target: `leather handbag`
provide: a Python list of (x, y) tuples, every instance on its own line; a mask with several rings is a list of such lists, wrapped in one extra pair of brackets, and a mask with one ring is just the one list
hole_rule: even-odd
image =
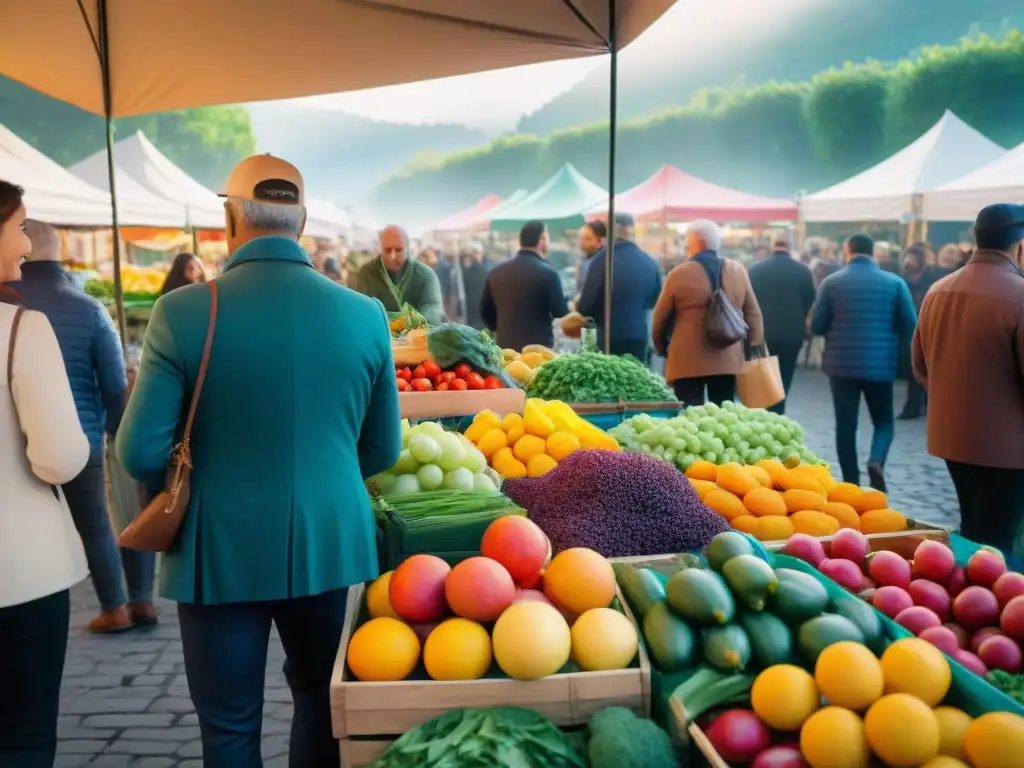
[(166, 552), (172, 548), (185, 518), (190, 500), (190, 477), (193, 468), (190, 439), (197, 408), (208, 368), (213, 342), (218, 309), (218, 295), (216, 282), (212, 280), (209, 284), (211, 295), (211, 304), (209, 322), (201, 360), (180, 443), (173, 448), (169, 457), (166, 486), (121, 533), (118, 540), (120, 547), (139, 551)]
[(749, 329), (742, 313), (733, 303), (723, 289), (722, 282), (725, 267), (724, 260), (719, 257), (721, 263), (717, 278), (713, 274), (711, 269), (701, 261), (701, 264), (708, 276), (712, 290), (704, 322), (706, 340), (712, 349), (726, 349), (746, 339)]

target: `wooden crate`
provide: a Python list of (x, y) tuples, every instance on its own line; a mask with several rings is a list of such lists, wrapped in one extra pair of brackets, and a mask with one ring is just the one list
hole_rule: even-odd
[[(535, 681), (520, 681), (503, 678), (452, 682), (417, 680), (381, 683), (358, 682), (352, 678), (345, 661), (347, 647), (363, 604), (364, 587), (350, 588), (343, 632), (331, 682), (331, 701), (333, 732), (338, 739), (373, 736), (392, 739), (425, 722), (454, 709), (508, 706), (533, 709), (562, 727), (586, 724), (593, 714), (608, 706), (623, 706), (645, 717), (650, 715), (650, 664), (645, 651), (641, 646), (637, 667), (613, 671), (560, 673)], [(620, 593), (619, 600), (628, 618), (637, 624)], [(369, 753), (369, 747), (349, 743), (349, 749)]]
[(525, 405), (525, 393), (522, 389), (509, 387), (500, 389), (429, 392), (399, 392), (400, 413), (402, 418), (419, 419), (431, 419), (474, 415), (487, 408), (499, 414), (522, 413)]
[[(913, 554), (919, 544), (926, 539), (934, 540), (948, 545), (950, 540), (950, 530), (919, 521), (909, 520), (910, 528), (906, 531), (890, 533), (866, 534), (871, 546), (872, 551), (893, 551), (908, 560), (912, 559)], [(762, 542), (768, 551), (779, 551), (785, 546), (786, 540)], [(827, 536), (818, 538), (826, 546), (835, 537)]]
[(685, 724), (687, 718), (684, 706), (678, 700), (672, 699), (669, 704), (672, 715), (675, 720), (677, 732), (681, 732), (684, 727), (692, 745), (701, 753), (711, 768), (730, 768), (729, 764), (724, 761), (701, 728), (695, 722), (687, 726)]

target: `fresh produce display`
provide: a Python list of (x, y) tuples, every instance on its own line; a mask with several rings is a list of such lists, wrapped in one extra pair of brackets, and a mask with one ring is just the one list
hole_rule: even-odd
[(751, 409), (727, 400), (720, 407), (712, 403), (687, 408), (677, 416), (669, 419), (659, 419), (647, 414), (637, 414), (609, 431), (626, 450), (645, 453), (664, 460), (685, 472), (698, 461), (714, 464), (738, 463), (750, 465), (764, 459), (778, 459), (792, 465), (800, 461), (809, 464), (822, 464), (821, 460), (803, 445), (803, 428), (792, 419), (760, 409)]
[(466, 364), (472, 370), (499, 377), (503, 374), (504, 359), (502, 351), (486, 331), (479, 331), (471, 327), (457, 323), (445, 323), (439, 326), (430, 328), (427, 333), (427, 343), (431, 359), (443, 370), (455, 370), (459, 364)]
[(1015, 675), (1023, 670), (1021, 642), (1024, 638), (1024, 577), (1007, 569), (1003, 556), (995, 550), (983, 548), (973, 554), (965, 568), (957, 567), (952, 549), (942, 542), (926, 539), (916, 547), (911, 563), (896, 553), (887, 551), (871, 552), (869, 542), (862, 533), (844, 528), (831, 540), (827, 557), (821, 542), (806, 536), (794, 536), (785, 545), (783, 552), (808, 562), (845, 588), (860, 595), (878, 610), (915, 635), (932, 644), (975, 674), (984, 675), (991, 669)]
[(669, 736), (650, 720), (639, 718), (631, 711), (621, 707), (609, 707), (599, 712), (589, 722), (587, 732), (587, 755), (589, 768), (666, 768), (678, 764)]
[(471, 557), (452, 567), (436, 556), (424, 554), (409, 557), (392, 572), (386, 573), (367, 588), (366, 607), (370, 618), (355, 631), (349, 641), (347, 663), (355, 678), (364, 682), (402, 680), (412, 674), (421, 661), (430, 679), (450, 681), (480, 679), (492, 669), (492, 661), (506, 676), (521, 680), (539, 679), (561, 671), (570, 660), (583, 671), (623, 669), (631, 665), (639, 650), (638, 631), (624, 614), (613, 608), (617, 585), (612, 567), (599, 553), (584, 549), (566, 550), (548, 561), (550, 551), (542, 531), (525, 518), (509, 516), (493, 521), (481, 539), (482, 556)]
[(665, 463), (648, 456), (603, 450), (579, 450), (570, 454), (556, 467), (541, 477), (505, 480), (504, 490), (549, 537), (554, 553), (576, 547), (588, 547), (607, 557), (695, 551), (707, 546), (715, 535), (728, 529), (728, 522), (701, 503), (695, 490), (685, 477)]
[(405, 419), (402, 424), (403, 448), (394, 467), (371, 478), (370, 485), (386, 497), (441, 489), (490, 492), (496, 491), (501, 482), (488, 467), (486, 458), (468, 439), (458, 432), (447, 432), (438, 422), (422, 422), (413, 426)]
[(675, 395), (662, 378), (656, 375), (635, 359), (592, 352), (581, 352), (576, 354), (564, 355), (546, 362), (538, 369), (526, 388), (529, 397), (573, 403), (630, 402), (653, 402), (676, 401)]
[(525, 386), (532, 381), (541, 365), (558, 356), (554, 351), (541, 345), (532, 344), (524, 347), (521, 353), (511, 349), (502, 349), (505, 372), (518, 383)]
[[(150, 274), (135, 273), (129, 281), (127, 272), (122, 272), (125, 282), (123, 282), (123, 298), (126, 303), (133, 303), (154, 302), (158, 297), (166, 274), (155, 271)], [(115, 301), (115, 292), (113, 280), (92, 278), (85, 282), (85, 293), (109, 305)], [(125, 271), (130, 267), (126, 266)]]
[(703, 730), (721, 758), (731, 765), (749, 765), (753, 768), (768, 768), (809, 766), (813, 768), (866, 768), (870, 765), (909, 768), (916, 766), (986, 768), (1005, 768), (1018, 763), (1024, 744), (1024, 717), (1004, 712), (989, 713), (975, 719), (959, 709), (943, 704), (951, 687), (951, 671), (947, 660), (939, 650), (916, 637), (894, 641), (880, 656), (859, 641), (839, 640), (822, 649), (809, 670), (793, 664), (777, 664), (764, 669), (752, 683), (748, 707), (729, 709), (710, 720)]
[[(410, 730), (393, 743), (384, 754), (373, 763), (374, 768), (497, 768), (588, 768), (580, 745), (572, 740), (548, 719), (534, 711), (520, 708), (503, 707), (490, 709), (454, 710)], [(599, 720), (601, 712), (592, 719)]]
[(618, 444), (607, 433), (578, 416), (568, 405), (559, 401), (545, 401), (530, 398), (525, 404), (523, 415), (511, 413), (502, 417), (490, 410), (480, 411), (464, 434), (487, 459), (493, 469), (505, 478), (540, 477), (553, 469), (572, 453), (582, 448), (589, 449), (620, 450)]
[(400, 312), (388, 312), (389, 326), (391, 331), (392, 337), (396, 339), (404, 337), (412, 330), (428, 327), (424, 317), (409, 304), (404, 304)]
[(685, 472), (705, 504), (723, 516), (733, 528), (750, 534), (763, 541), (785, 541), (796, 533), (816, 537), (831, 536), (843, 528), (869, 533), (891, 533), (908, 530), (909, 523), (902, 514), (889, 508), (886, 494), (876, 490), (838, 482), (831, 475), (827, 466), (819, 464), (797, 464), (789, 466), (775, 459), (762, 459), (753, 465), (745, 466), (735, 463), (718, 465), (698, 459)]
[(399, 392), (462, 391), (506, 388), (504, 382), (497, 376), (475, 369), (467, 363), (461, 361), (449, 369), (443, 368), (430, 358), (414, 367), (396, 365), (396, 381)]

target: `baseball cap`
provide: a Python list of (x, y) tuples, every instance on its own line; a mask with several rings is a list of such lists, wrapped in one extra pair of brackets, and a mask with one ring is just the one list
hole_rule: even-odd
[(633, 215), (625, 212), (621, 213), (617, 212), (614, 217), (614, 221), (616, 225), (627, 227), (631, 227), (635, 226), (635, 220)]
[(975, 224), (975, 238), (979, 248), (1002, 249), (1024, 239), (1024, 205), (1005, 203), (998, 203), (983, 208), (978, 214)]
[(301, 174), (293, 164), (269, 154), (253, 155), (239, 162), (228, 179), (226, 190), (220, 197), (236, 197), (248, 200), (283, 205), (304, 205), (304, 182)]

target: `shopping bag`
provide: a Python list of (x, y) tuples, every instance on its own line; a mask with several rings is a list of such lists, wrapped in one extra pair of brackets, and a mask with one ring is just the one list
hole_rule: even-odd
[(745, 362), (741, 373), (736, 376), (736, 388), (739, 398), (744, 405), (750, 408), (767, 408), (780, 402), (785, 398), (778, 358), (767, 354), (767, 350), (763, 348), (763, 354), (757, 353)]

